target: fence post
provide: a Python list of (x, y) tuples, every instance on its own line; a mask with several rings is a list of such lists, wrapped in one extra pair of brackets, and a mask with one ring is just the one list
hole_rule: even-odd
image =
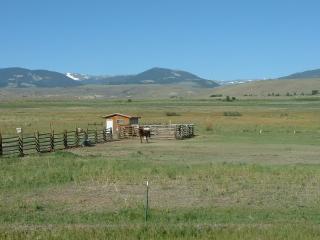
[(51, 151), (54, 151), (55, 146), (54, 139), (54, 130), (52, 130), (50, 134), (50, 145)]
[(2, 135), (0, 131), (0, 158), (3, 154), (3, 150), (2, 141)]
[(98, 142), (98, 132), (96, 128), (94, 133), (95, 141), (96, 145)]
[(85, 145), (87, 144), (89, 140), (88, 129), (86, 130), (88, 131), (84, 131), (84, 139), (81, 145), (83, 146), (87, 146)]
[(113, 128), (109, 128), (109, 141), (112, 141), (113, 139)]
[(188, 128), (188, 138), (191, 138), (192, 134), (191, 133), (191, 125), (189, 123)]
[(178, 139), (178, 127), (180, 126), (176, 125), (175, 126), (174, 132), (175, 138), (176, 139)]
[(63, 140), (64, 148), (67, 149), (68, 147), (68, 137), (67, 130), (65, 130), (63, 136)]
[(40, 145), (39, 135), (39, 131), (38, 131), (34, 133), (35, 139), (35, 147), (37, 152), (40, 153), (41, 152)]
[(79, 147), (79, 133), (78, 128), (76, 128), (75, 135), (75, 146), (78, 147)]
[(22, 157), (24, 156), (23, 145), (23, 134), (21, 131), (21, 135), (20, 133), (18, 140), (19, 150), (19, 156)]
[(183, 139), (183, 126), (181, 125), (179, 125), (179, 139)]
[(105, 143), (107, 140), (107, 130), (105, 127), (103, 130), (103, 139)]

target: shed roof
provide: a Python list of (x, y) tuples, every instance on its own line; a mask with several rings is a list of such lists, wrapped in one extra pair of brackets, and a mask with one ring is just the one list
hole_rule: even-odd
[(109, 118), (115, 116), (120, 116), (128, 118), (142, 118), (137, 116), (132, 116), (124, 114), (118, 113), (112, 113), (114, 114), (109, 114), (102, 117), (105, 118)]

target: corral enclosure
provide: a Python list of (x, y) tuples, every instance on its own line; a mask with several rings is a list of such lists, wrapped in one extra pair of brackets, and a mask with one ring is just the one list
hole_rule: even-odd
[[(112, 128), (102, 127), (104, 128), (84, 129), (77, 128), (74, 130), (65, 130), (59, 133), (55, 132), (53, 128), (49, 133), (41, 133), (37, 131), (32, 135), (24, 135), (22, 128), (16, 128), (20, 131), (15, 135), (5, 137), (4, 138), (0, 132), (0, 157), (6, 156), (17, 155), (21, 157), (25, 156), (27, 154), (53, 152), (59, 150), (66, 150), (71, 148), (86, 147), (91, 147), (95, 144), (111, 142), (115, 136), (118, 141), (129, 138), (133, 139), (139, 136), (138, 130), (137, 126), (128, 125), (118, 126), (119, 130), (114, 133), (112, 132)], [(171, 124), (169, 125), (139, 125), (139, 127), (148, 128), (151, 133), (153, 139), (173, 139), (182, 140), (188, 138), (194, 137), (194, 124)]]
[[(320, 111), (318, 98), (297, 99), (293, 98), (282, 100), (245, 100), (230, 102), (210, 100), (177, 100), (89, 101), (48, 101), (0, 102), (0, 126), (3, 135), (14, 135), (17, 127), (22, 127), (26, 134), (50, 129), (50, 124), (58, 131), (80, 127), (86, 129), (88, 122), (99, 121), (102, 112), (133, 112), (142, 117), (142, 124), (196, 123), (196, 137), (182, 141), (153, 139), (150, 144), (141, 144), (137, 139), (114, 142), (89, 148), (81, 148), (41, 155), (30, 155), (23, 158), (14, 157), (1, 159), (0, 170), (0, 238), (33, 239), (38, 237), (46, 239), (69, 238), (73, 239), (104, 238), (183, 238), (188, 235), (192, 238), (245, 239), (317, 239), (320, 235), (319, 201), (320, 197)], [(144, 223), (145, 180), (150, 181), (150, 215), (148, 225)]]

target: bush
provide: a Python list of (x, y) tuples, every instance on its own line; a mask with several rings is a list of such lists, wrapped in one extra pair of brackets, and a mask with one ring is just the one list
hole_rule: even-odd
[(180, 116), (180, 114), (175, 112), (166, 112), (166, 116)]
[(319, 94), (319, 90), (312, 90), (311, 96), (312, 95), (318, 95)]
[(226, 96), (225, 101), (230, 102), (237, 100), (236, 99), (236, 97), (234, 97)]
[(214, 94), (210, 95), (210, 97), (222, 97), (224, 95), (220, 94)]
[(237, 116), (242, 116), (242, 114), (238, 112), (224, 112), (224, 116), (234, 116), (232, 117)]

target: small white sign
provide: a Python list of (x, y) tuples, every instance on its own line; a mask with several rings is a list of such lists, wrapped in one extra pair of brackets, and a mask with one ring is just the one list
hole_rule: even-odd
[(22, 128), (16, 128), (16, 131), (19, 135), (22, 131)]

